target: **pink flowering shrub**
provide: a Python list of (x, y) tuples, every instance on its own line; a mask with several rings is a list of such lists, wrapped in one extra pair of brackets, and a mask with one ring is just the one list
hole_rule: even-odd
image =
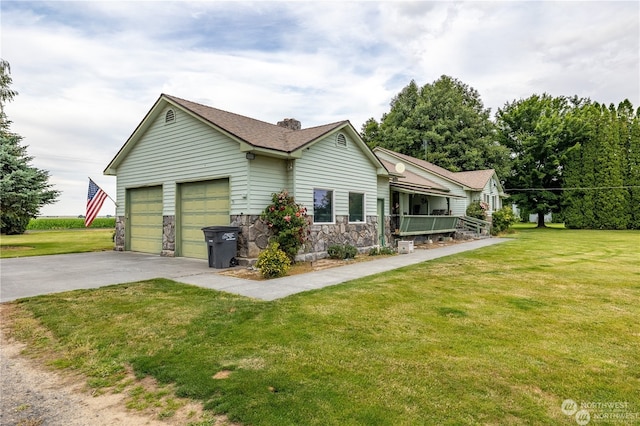
[(467, 207), (466, 212), (467, 216), (483, 220), (487, 220), (487, 211), (489, 206), (486, 202), (480, 201), (474, 201)]
[(285, 252), (293, 263), (296, 255), (307, 239), (308, 229), (307, 209), (304, 207), (295, 203), (294, 197), (290, 196), (286, 190), (280, 192), (272, 194), (272, 203), (266, 207), (261, 215), (262, 220), (266, 223), (272, 234), (271, 241), (278, 243), (281, 250)]

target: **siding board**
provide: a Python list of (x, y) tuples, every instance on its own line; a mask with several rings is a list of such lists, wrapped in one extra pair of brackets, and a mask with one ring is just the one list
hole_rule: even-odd
[[(160, 114), (118, 167), (117, 176), (117, 199), (125, 199), (125, 189), (151, 185), (163, 185), (163, 215), (176, 215), (176, 187), (177, 183), (230, 177), (231, 193), (246, 193), (247, 182), (246, 177), (246, 160), (243, 153), (239, 151), (237, 142), (220, 133), (203, 123), (174, 108), (176, 115), (175, 123), (164, 124), (165, 111)], [(246, 200), (241, 198), (232, 200), (231, 214), (246, 209)], [(125, 206), (121, 204), (117, 209), (117, 215), (123, 215)]]
[(296, 199), (308, 209), (311, 214), (313, 210), (313, 188), (330, 189), (334, 191), (334, 215), (348, 215), (348, 192), (365, 193), (365, 216), (376, 215), (376, 202), (378, 190), (377, 183), (377, 170), (354, 141), (347, 135), (347, 147), (336, 146), (334, 133), (305, 150), (301, 159), (296, 160), (295, 169), (295, 191)]

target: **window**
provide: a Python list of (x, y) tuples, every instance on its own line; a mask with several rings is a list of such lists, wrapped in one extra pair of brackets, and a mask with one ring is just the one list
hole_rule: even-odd
[(340, 133), (336, 135), (336, 145), (342, 147), (347, 147), (347, 140), (344, 134)]
[(334, 222), (333, 211), (333, 190), (318, 189), (314, 189), (314, 223), (330, 223)]
[(167, 124), (175, 122), (175, 113), (172, 109), (168, 109), (165, 115), (165, 124)]
[(349, 222), (364, 222), (364, 194), (360, 193), (349, 193)]

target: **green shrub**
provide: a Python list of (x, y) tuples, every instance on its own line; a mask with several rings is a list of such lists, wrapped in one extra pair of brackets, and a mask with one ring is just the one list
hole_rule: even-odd
[(298, 252), (306, 240), (308, 232), (308, 217), (306, 208), (295, 203), (294, 197), (290, 196), (285, 189), (279, 193), (272, 194), (272, 204), (266, 207), (261, 215), (262, 220), (267, 224), (273, 236), (272, 240), (278, 243), (282, 251), (284, 251), (291, 261), (295, 263), (295, 258)]
[(285, 276), (289, 269), (291, 264), (291, 261), (285, 252), (279, 248), (279, 244), (276, 242), (272, 242), (265, 250), (261, 252), (256, 263), (256, 266), (260, 271), (264, 278), (275, 278)]
[(381, 247), (375, 247), (371, 249), (370, 250), (368, 254), (370, 255), (368, 256), (387, 255), (391, 255), (395, 254), (395, 250), (390, 247), (385, 246)]
[(512, 225), (518, 221), (518, 217), (514, 214), (512, 208), (506, 206), (501, 209), (497, 211), (493, 212), (492, 219), (492, 226), (491, 231), (492, 235), (497, 235), (497, 234), (506, 230)]
[(487, 216), (486, 211), (488, 207), (487, 203), (479, 201), (474, 201), (467, 207), (466, 212), (466, 216), (482, 220), (486, 220)]
[(351, 245), (347, 244), (341, 245), (337, 244), (329, 246), (327, 252), (330, 258), (335, 259), (346, 259), (355, 258), (357, 254), (357, 248)]

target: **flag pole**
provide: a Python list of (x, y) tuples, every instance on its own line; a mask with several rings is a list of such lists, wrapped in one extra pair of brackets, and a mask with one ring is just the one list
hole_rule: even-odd
[[(103, 191), (107, 196), (114, 204), (117, 207), (119, 207), (118, 203), (107, 193), (103, 189)], [(89, 179), (95, 183), (91, 177), (88, 177)], [(95, 184), (101, 189), (102, 189), (99, 185)]]

